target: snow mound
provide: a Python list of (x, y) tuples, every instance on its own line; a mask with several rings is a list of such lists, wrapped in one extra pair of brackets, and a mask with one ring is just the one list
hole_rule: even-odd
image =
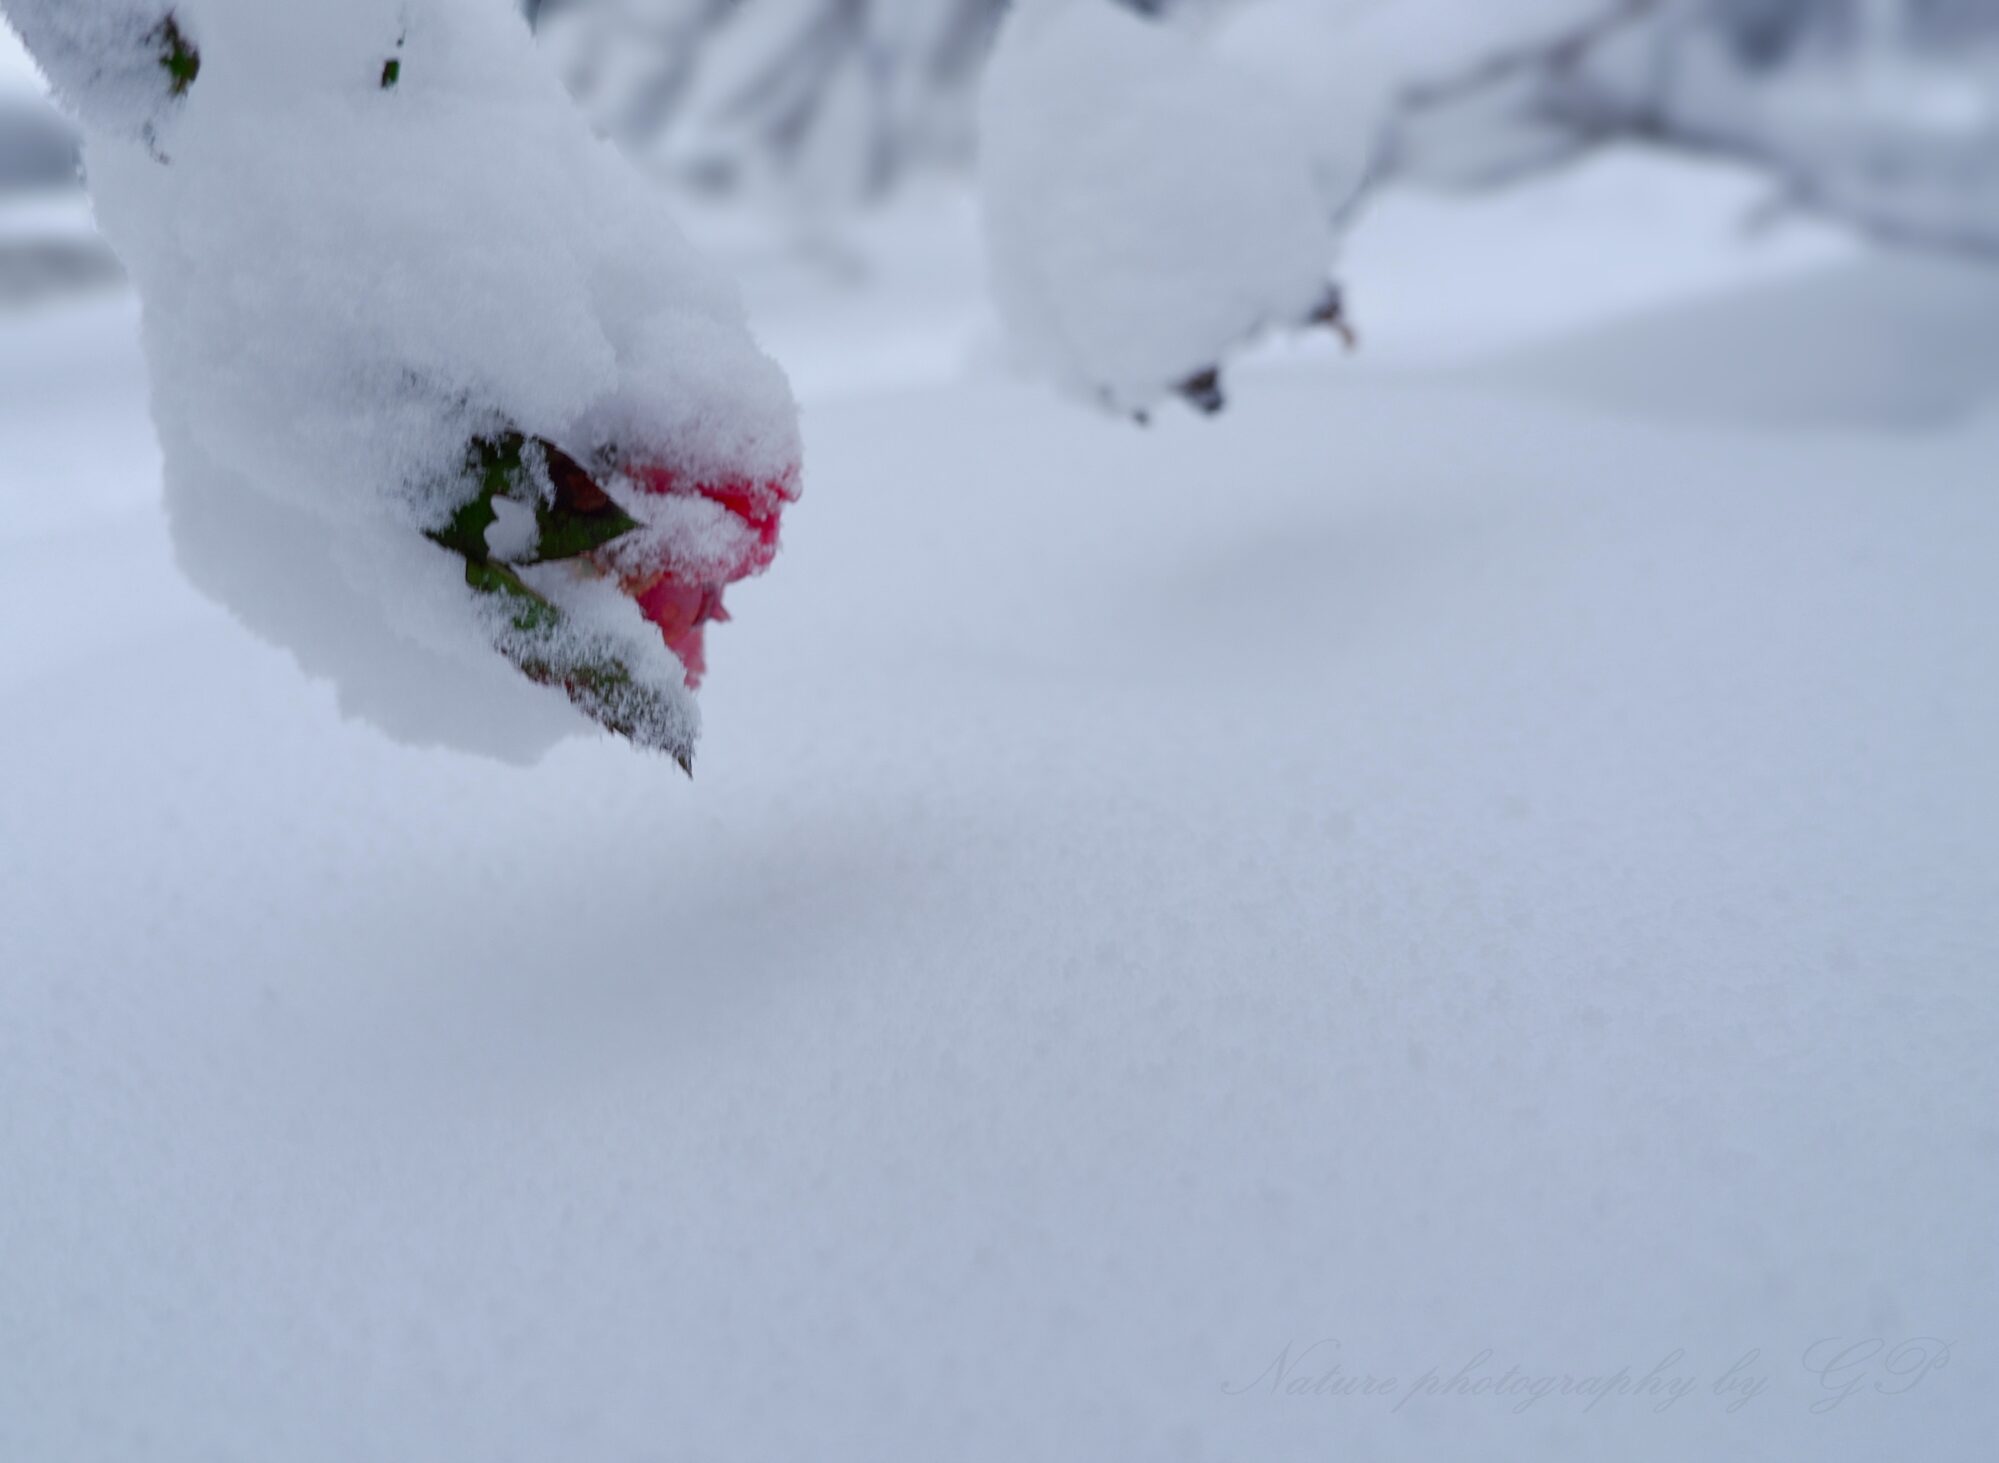
[[(678, 565), (666, 556), (695, 520), (725, 539), (708, 485), (795, 497), (798, 454), (794, 406), (781, 372), (754, 344), (733, 286), (688, 245), (665, 208), (587, 128), (507, 8), (474, 0), (356, 0), (325, 10), (242, 0), (188, 0), (172, 18), (199, 56), (198, 76), (136, 132), (106, 129), (91, 106), (87, 166), (102, 225), (138, 282), (176, 552), (192, 580), (339, 690), (343, 706), (398, 736), (521, 760), (585, 725), (563, 693), (602, 723), (685, 757), (698, 719), (681, 661), (630, 597)], [(495, 519), (513, 496), (543, 515), (566, 507), (540, 453), (557, 451), (589, 473), (590, 510), (660, 546), (641, 575), (579, 550), (540, 564), (484, 563), (489, 539), (464, 519), (497, 452), (513, 451)], [(756, 529), (735, 524), (744, 544), (701, 543), (705, 561), (761, 569)]]
[(1018, 353), (1065, 389), (1121, 411), (1142, 411), (1160, 397), (1220, 365), (1228, 353), (1266, 328), (1304, 323), (1327, 300), (1336, 240), (1328, 179), (1299, 119), (1277, 94), (1223, 64), (1188, 33), (1143, 19), (1105, 0), (1024, 0), (1005, 27), (987, 75), (981, 109), (981, 167), (985, 223), (996, 301)]

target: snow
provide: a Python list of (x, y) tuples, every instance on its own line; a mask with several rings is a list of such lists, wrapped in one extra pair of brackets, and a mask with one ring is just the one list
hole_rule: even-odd
[(39, 71), (11, 27), (0, 16), (0, 92), (18, 95), (41, 95), (45, 90)]
[(1186, 379), (1221, 365), (1225, 357), (1267, 328), (1300, 327), (1327, 298), (1335, 249), (1332, 213), (1355, 180), (1329, 185), (1296, 111), (1206, 50), (1194, 36), (1144, 19), (1110, 0), (1027, 0), (1008, 16), (986, 74), (980, 117), (981, 190), (995, 297), (1018, 354), (1068, 391), (1119, 412), (1142, 412)]
[[(51, 190), (72, 187), (77, 169), (76, 140), (71, 128), (48, 101), (44, 83), (0, 13), (0, 207), (13, 195), (26, 190)], [(0, 290), (7, 289), (6, 281), (0, 277)]]
[[(1992, 1431), (1999, 850), (1996, 362), (1985, 278), (1800, 236), (1744, 239), (1728, 175), (1615, 157), (1491, 205), (1426, 199), (1372, 214), (1348, 261), (1367, 349), (1267, 352), (1225, 416), (1132, 428), (960, 359), (981, 328), (964, 214), (883, 219), (892, 266), (846, 293), (758, 258), (743, 266), (757, 327), (800, 382), (814, 486), (702, 698), (711, 733), (694, 782), (607, 739), (565, 743), (531, 772), (380, 738), (187, 587), (173, 568), (132, 302), (103, 295), (0, 322), (0, 1457), (68, 1460), (1019, 1459), (1975, 1459)], [(1319, 1342), (1306, 1369), (1396, 1378), (1391, 1396), (1285, 1395), (1269, 1372)], [(1517, 1378), (1628, 1378), (1604, 1397), (1449, 1392)], [(1556, 234), (1614, 241), (1591, 280)], [(1482, 308), (1461, 337), (1423, 286), (1434, 288)], [(1852, 1342), (1928, 1345), (1835, 1365)], [(1636, 1390), (1653, 1372), (1691, 1383), (1680, 1400)]]
[(1976, 44), (1943, 51), (1896, 50), (1885, 41), (1880, 50), (1794, 58), (1773, 76), (1752, 76), (1714, 42), (1689, 44), (1672, 73), (1672, 88), (1662, 104), (1668, 117), (1693, 135), (1723, 147), (1747, 148), (1779, 159), (1792, 189), (1817, 204), (1843, 208), (1853, 217), (1947, 241), (1974, 242), (1989, 250), (1999, 235), (1999, 59)]
[(1005, 0), (878, 0), (874, 3), (716, 5), (709, 0), (594, 0), (540, 6), (536, 37), (595, 123), (645, 166), (696, 190), (757, 193), (761, 204), (813, 235), (838, 227), (853, 206), (917, 175), (959, 171), (969, 154), (975, 81)]
[[(666, 204), (585, 128), (516, 16), (474, 0), (436, 0), (418, 8), (382, 0), (311, 12), (249, 0), (208, 0), (179, 12), (202, 55), (199, 78), (143, 138), (93, 137), (87, 159), (99, 220), (139, 285), (176, 557), (196, 584), (339, 689), (342, 708), (400, 737), (525, 761), (590, 726), (556, 686), (534, 685), (510, 664), (552, 652), (520, 644), (503, 605), (467, 586), (466, 565), (427, 541), (471, 493), (464, 466), (469, 443), (513, 431), (554, 442), (606, 473), (657, 561), (691, 541), (718, 558), (714, 504), (620, 489), (622, 468), (652, 468), (686, 482), (796, 483), (798, 442), (787, 384), (749, 336), (733, 286), (686, 245)], [(538, 568), (531, 584), (563, 613), (563, 654), (619, 664), (662, 697), (657, 742), (686, 747), (698, 717), (677, 659), (635, 606), (568, 560)], [(395, 87), (381, 84), (388, 56), (401, 63)]]
[(1441, 180), (1458, 173), (1476, 176), (1487, 154), (1519, 163), (1523, 129), (1536, 130), (1535, 118), (1507, 114), (1524, 110), (1514, 106), (1414, 148), (1406, 131), (1412, 119), (1395, 116), (1406, 95), (1475, 73), (1494, 58), (1518, 54), (1566, 35), (1615, 7), (1606, 0), (1490, 0), (1473, 6), (1450, 0), (1242, 0), (1221, 8), (1205, 42), (1217, 56), (1283, 96), (1307, 121), (1325, 175), (1355, 183), (1380, 160), (1393, 124), (1406, 134), (1392, 139), (1397, 169)]
[(76, 4), (69, 0), (8, 0), (6, 16), (13, 29), (31, 48), (54, 93), (73, 115), (94, 129), (134, 141), (152, 137), (177, 107), (177, 96), (161, 61), (181, 32), (170, 0), (101, 0), (94, 4)]

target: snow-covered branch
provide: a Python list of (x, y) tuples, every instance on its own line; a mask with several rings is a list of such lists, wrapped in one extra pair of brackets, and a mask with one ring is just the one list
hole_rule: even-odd
[[(1835, 216), (1889, 241), (1981, 254), (1999, 254), (1999, 12), (1929, 0), (1851, 0), (1847, 3), (1726, 3), (1722, 0), (1616, 0), (1562, 34), (1499, 49), (1463, 72), (1418, 79), (1403, 90), (1388, 124), (1383, 173), (1445, 173), (1468, 134), (1477, 134), (1481, 165), (1454, 181), (1503, 181), (1523, 168), (1589, 146), (1623, 138), (1729, 156), (1772, 174), (1786, 202)], [(1492, 134), (1511, 125), (1523, 141), (1519, 150), (1492, 149)]]
[(970, 152), (972, 100), (979, 69), (1005, 0), (935, 0), (918, 6), (870, 0), (789, 0), (775, 4), (712, 0), (540, 0), (530, 15), (583, 106), (630, 151), (672, 178), (707, 186), (773, 188), (800, 202), (836, 206), (877, 195), (904, 175), (928, 165), (960, 163)]
[[(1999, 9), (1985, 0), (1249, 0), (1089, 0), (1089, 4), (1213, 23), (1218, 44), (1260, 28), (1279, 68), (1291, 71), (1331, 173), (1397, 179), (1494, 186), (1613, 139), (1726, 154), (1774, 175), (1785, 197), (1896, 241), (1987, 252), (1999, 232)], [(960, 166), (973, 153), (973, 93), (1007, 0), (943, 0), (919, 6), (884, 0), (523, 0), (572, 87), (602, 128), (665, 175), (699, 185), (762, 189), (816, 212), (875, 197), (915, 172)]]
[(201, 59), (189, 27), (170, 0), (0, 0), (0, 10), (44, 71), (60, 101), (82, 122), (97, 131), (131, 137), (150, 137), (197, 78)]
[(590, 133), (516, 16), (486, 0), (347, 0), (324, 6), (239, 0), (0, 0), (90, 138), (94, 214), (138, 288), (175, 550), (191, 579), (397, 734), (518, 758), (593, 724), (690, 763), (708, 626), (725, 618), (724, 591), (769, 566), (799, 477), (796, 417), (782, 372), (755, 345), (728, 280), (685, 243), (662, 199)]
[[(1999, 257), (1999, 15), (1988, 16), (1984, 36), (1963, 31), (1960, 45), (1946, 54), (1919, 25), (1915, 7), (1874, 6), (1872, 20), (1835, 29), (1823, 21), (1790, 37), (1779, 56), (1767, 59), (1708, 15), (1653, 34), (1654, 59), (1643, 84), (1614, 65), (1578, 68), (1549, 93), (1550, 110), (1593, 128), (1728, 155), (1771, 173), (1787, 202), (1837, 217), (1886, 241)], [(1850, 22), (1866, 19), (1866, 7), (1856, 7)]]

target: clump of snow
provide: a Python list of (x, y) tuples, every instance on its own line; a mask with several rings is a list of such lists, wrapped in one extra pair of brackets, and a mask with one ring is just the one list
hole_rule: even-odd
[(102, 132), (136, 138), (148, 134), (168, 116), (184, 88), (161, 63), (182, 27), (169, 0), (6, 0), (5, 14), (35, 57), (59, 99), (87, 125)]
[[(632, 458), (664, 466), (689, 483), (743, 479), (796, 484), (796, 412), (781, 372), (754, 344), (733, 286), (686, 243), (667, 210), (587, 128), (507, 7), (474, 0), (346, 0), (338, 7), (269, 6), (264, 0), (186, 0), (173, 13), (200, 49), (200, 75), (145, 138), (97, 128), (86, 157), (100, 221), (138, 282), (177, 554), (194, 581), (339, 688), (344, 705), (404, 737), (521, 758), (586, 725), (551, 687), (533, 684), (493, 653), (505, 606), (467, 586), (465, 563), (427, 540), (468, 499), (467, 445), (508, 431), (546, 440), (593, 466)], [(542, 566), (533, 586), (562, 609), (571, 650), (608, 653), (662, 698), (690, 742), (696, 714), (678, 663), (649, 624), (584, 562)], [(620, 500), (643, 523), (651, 505)]]
[(1335, 245), (1336, 193), (1299, 117), (1275, 92), (1209, 54), (1192, 34), (1147, 20), (1106, 0), (1025, 0), (1010, 18), (990, 64), (981, 109), (981, 174), (986, 230), (996, 300), (1018, 352), (1066, 389), (1124, 411), (1140, 411), (1191, 377), (1217, 367), (1231, 351), (1264, 329), (1303, 323), (1327, 298)]

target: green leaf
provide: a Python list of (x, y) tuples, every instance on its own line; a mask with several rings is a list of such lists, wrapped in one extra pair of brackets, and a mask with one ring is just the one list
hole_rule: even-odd
[(562, 622), (561, 613), (547, 598), (531, 588), (510, 568), (490, 561), (474, 562), (468, 560), (466, 568), (466, 584), (482, 593), (503, 598), (508, 602), (510, 623), (516, 631), (535, 633), (555, 630)]
[[(538, 533), (535, 550), (513, 562), (529, 564), (559, 561), (589, 554), (640, 526), (609, 497), (584, 468), (552, 442), (510, 431), (497, 437), (475, 439), (468, 449), (467, 471), (478, 483), (476, 496), (457, 511), (448, 527), (431, 537), (470, 560), (486, 561), (485, 531), (495, 520), (494, 499), (502, 497), (534, 506)], [(552, 497), (543, 495), (539, 479), (544, 477), (553, 490)]]
[(199, 74), (201, 63), (200, 53), (186, 38), (173, 13), (169, 12), (159, 25), (149, 34), (148, 39), (160, 46), (159, 63), (170, 78), (169, 90), (172, 96), (180, 97), (186, 94)]
[(479, 593), (502, 602), (509, 632), (496, 636), (494, 647), (531, 681), (561, 688), (575, 706), (598, 725), (642, 747), (665, 752), (691, 777), (693, 748), (682, 706), (670, 691), (644, 683), (614, 651), (580, 647), (566, 637), (567, 618), (556, 604), (526, 584), (512, 569), (495, 562), (466, 562), (466, 584)]
[(426, 536), (465, 561), (465, 581), (476, 593), (496, 601), (504, 612), (504, 629), (495, 633), (495, 648), (534, 683), (560, 687), (576, 707), (601, 726), (643, 747), (665, 752), (691, 776), (693, 748), (682, 704), (671, 690), (646, 684), (613, 649), (581, 643), (568, 634), (568, 618), (557, 604), (525, 582), (515, 566), (493, 559), (486, 543), (486, 530), (496, 520), (495, 499), (534, 500), (542, 538), (536, 554), (523, 563), (538, 563), (584, 554), (636, 526), (574, 462), (548, 443), (532, 441), (545, 454), (555, 502), (542, 499), (526, 461), (530, 440), (511, 432), (497, 439), (477, 439), (468, 450), (467, 469), (479, 482), (475, 496), (459, 507), (446, 527)]
[(532, 562), (553, 561), (585, 555), (640, 526), (623, 511), (580, 464), (554, 444), (536, 437), (523, 447), (523, 461), (529, 451), (539, 452), (541, 469), (553, 493), (550, 498), (536, 500), (538, 542)]
[(517, 488), (527, 484), (522, 454), (527, 440), (521, 433), (509, 431), (493, 438), (475, 438), (468, 448), (468, 467), (478, 478), (482, 491), (489, 495), (497, 494), (512, 495)]
[(498, 516), (493, 506), (494, 493), (483, 490), (480, 495), (459, 508), (445, 529), (429, 534), (432, 540), (460, 555), (472, 564), (483, 564), (490, 558), (485, 533)]
[(614, 504), (593, 513), (567, 509), (559, 502), (538, 504), (536, 513), (539, 536), (534, 554), (524, 562), (539, 563), (576, 557), (593, 551), (637, 528), (638, 523)]

